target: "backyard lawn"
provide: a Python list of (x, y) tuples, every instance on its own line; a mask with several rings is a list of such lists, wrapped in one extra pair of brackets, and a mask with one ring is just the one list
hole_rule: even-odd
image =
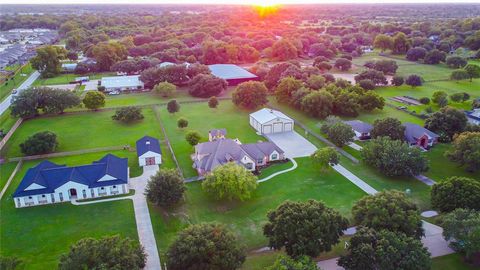
[[(181, 105), (180, 112), (173, 114), (168, 113), (165, 106), (159, 107), (159, 114), (173, 148), (175, 154), (185, 177), (189, 177), (197, 175), (195, 170), (192, 167), (192, 161), (190, 156), (194, 151), (194, 147), (187, 143), (185, 139), (185, 134), (190, 130), (196, 130), (202, 135), (202, 141), (208, 141), (208, 131), (217, 128), (227, 128), (227, 137), (232, 139), (237, 138), (243, 143), (252, 143), (266, 139), (256, 134), (254, 129), (249, 126), (249, 111), (241, 110), (234, 106), (232, 101), (221, 101), (217, 109), (212, 109), (208, 107), (207, 102)], [(177, 127), (177, 120), (181, 117), (186, 119), (190, 122), (187, 128), (181, 129)]]
[(464, 262), (462, 256), (458, 254), (451, 254), (445, 256), (433, 258), (432, 261), (432, 270), (474, 270), (479, 268), (467, 264)]
[(0, 164), (0, 191), (2, 190), (11, 174), (17, 165), (17, 162), (10, 162), (6, 163)]
[[(1, 201), (0, 208), (1, 213), (0, 222), (0, 255), (5, 256), (15, 256), (23, 260), (26, 269), (53, 269), (57, 267), (60, 255), (68, 251), (70, 245), (83, 238), (88, 237), (98, 238), (108, 235), (118, 234), (122, 236), (137, 239), (137, 234), (132, 201), (126, 200), (80, 206), (75, 206), (69, 203), (65, 203), (16, 209), (11, 196), (28, 169), (41, 161), (24, 162), (23, 168), (15, 177)], [(106, 153), (96, 153), (67, 157), (48, 159), (59, 164), (78, 165), (87, 164), (102, 157)], [(120, 156), (125, 156), (120, 153), (112, 152)]]
[(123, 124), (111, 119), (114, 111), (91, 112), (51, 117), (38, 118), (26, 121), (19, 127), (7, 144), (3, 152), (8, 157), (22, 156), (19, 145), (29, 136), (34, 132), (38, 132), (47, 130), (56, 133), (58, 138), (59, 144), (57, 152), (69, 151), (101, 147), (129, 145), (135, 147), (135, 141), (147, 134), (157, 138), (160, 134), (160, 127), (157, 122), (152, 109), (146, 107), (143, 111), (144, 119), (139, 122), (130, 124)]
[[(322, 172), (311, 162), (310, 158), (296, 158), (299, 166), (296, 170), (280, 175), (260, 184), (251, 199), (244, 202), (234, 202), (216, 201), (212, 199), (203, 192), (200, 182), (189, 183), (187, 187), (186, 202), (177, 209), (170, 211), (163, 211), (155, 207), (150, 208), (157, 244), (160, 250), (160, 254), (164, 254), (167, 248), (172, 242), (177, 232), (190, 224), (196, 224), (202, 222), (219, 222), (225, 224), (239, 236), (240, 242), (246, 245), (247, 250), (259, 248), (267, 245), (267, 239), (263, 236), (262, 227), (266, 220), (267, 211), (274, 209), (285, 200), (300, 201), (311, 199), (320, 200), (349, 218), (351, 208), (356, 201), (366, 194), (334, 170)], [(263, 178), (262, 174), (259, 178)]]

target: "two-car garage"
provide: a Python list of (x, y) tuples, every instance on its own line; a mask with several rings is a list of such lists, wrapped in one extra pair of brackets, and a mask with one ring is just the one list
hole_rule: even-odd
[(251, 114), (250, 115), (250, 124), (258, 133), (262, 134), (266, 134), (279, 133), (293, 131), (294, 125), (294, 121), (290, 118), (284, 114), (278, 111), (270, 109), (264, 108), (260, 110)]

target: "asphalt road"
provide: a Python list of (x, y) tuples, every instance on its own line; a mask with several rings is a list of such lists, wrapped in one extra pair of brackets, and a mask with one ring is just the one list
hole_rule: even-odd
[[(39, 78), (40, 74), (38, 71), (34, 71), (17, 89), (17, 94), (24, 90), (28, 88), (32, 85), (35, 80)], [(0, 104), (0, 115), (4, 113), (9, 107), (11, 103), (12, 97), (15, 95), (11, 94), (5, 98)]]

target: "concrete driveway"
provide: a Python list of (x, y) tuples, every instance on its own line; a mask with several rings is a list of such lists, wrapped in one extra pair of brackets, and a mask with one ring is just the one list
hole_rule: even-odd
[(98, 89), (98, 81), (100, 80), (92, 80), (90, 81), (81, 83), (86, 86), (85, 87), (84, 91), (93, 91)]
[(288, 132), (269, 134), (264, 134), (268, 139), (273, 142), (281, 149), (285, 152), (285, 156), (289, 158), (293, 158), (309, 156), (317, 150), (316, 146), (311, 143), (301, 135), (294, 131)]

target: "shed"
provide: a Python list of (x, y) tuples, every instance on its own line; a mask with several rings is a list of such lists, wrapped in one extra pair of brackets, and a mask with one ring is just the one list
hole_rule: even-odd
[(121, 76), (103, 77), (101, 80), (101, 85), (105, 87), (105, 91), (109, 92), (110, 91), (115, 91), (134, 90), (138, 90), (143, 89), (144, 85), (144, 84), (140, 79), (140, 75), (133, 75), (131, 76)]
[(159, 142), (156, 138), (148, 136), (144, 136), (136, 142), (136, 148), (138, 159), (139, 165), (141, 166), (156, 165), (160, 165), (162, 162), (162, 154)]
[(279, 133), (284, 132), (288, 132), (293, 131), (294, 127), (294, 122), (291, 118), (279, 111), (267, 108), (264, 108), (251, 114), (250, 115), (250, 124), (258, 133), (263, 134)]
[(243, 68), (233, 64), (216, 64), (208, 66), (212, 74), (217, 77), (221, 78), (227, 81), (228, 85), (237, 85), (243, 82), (253, 80), (258, 80), (257, 76), (244, 69)]

